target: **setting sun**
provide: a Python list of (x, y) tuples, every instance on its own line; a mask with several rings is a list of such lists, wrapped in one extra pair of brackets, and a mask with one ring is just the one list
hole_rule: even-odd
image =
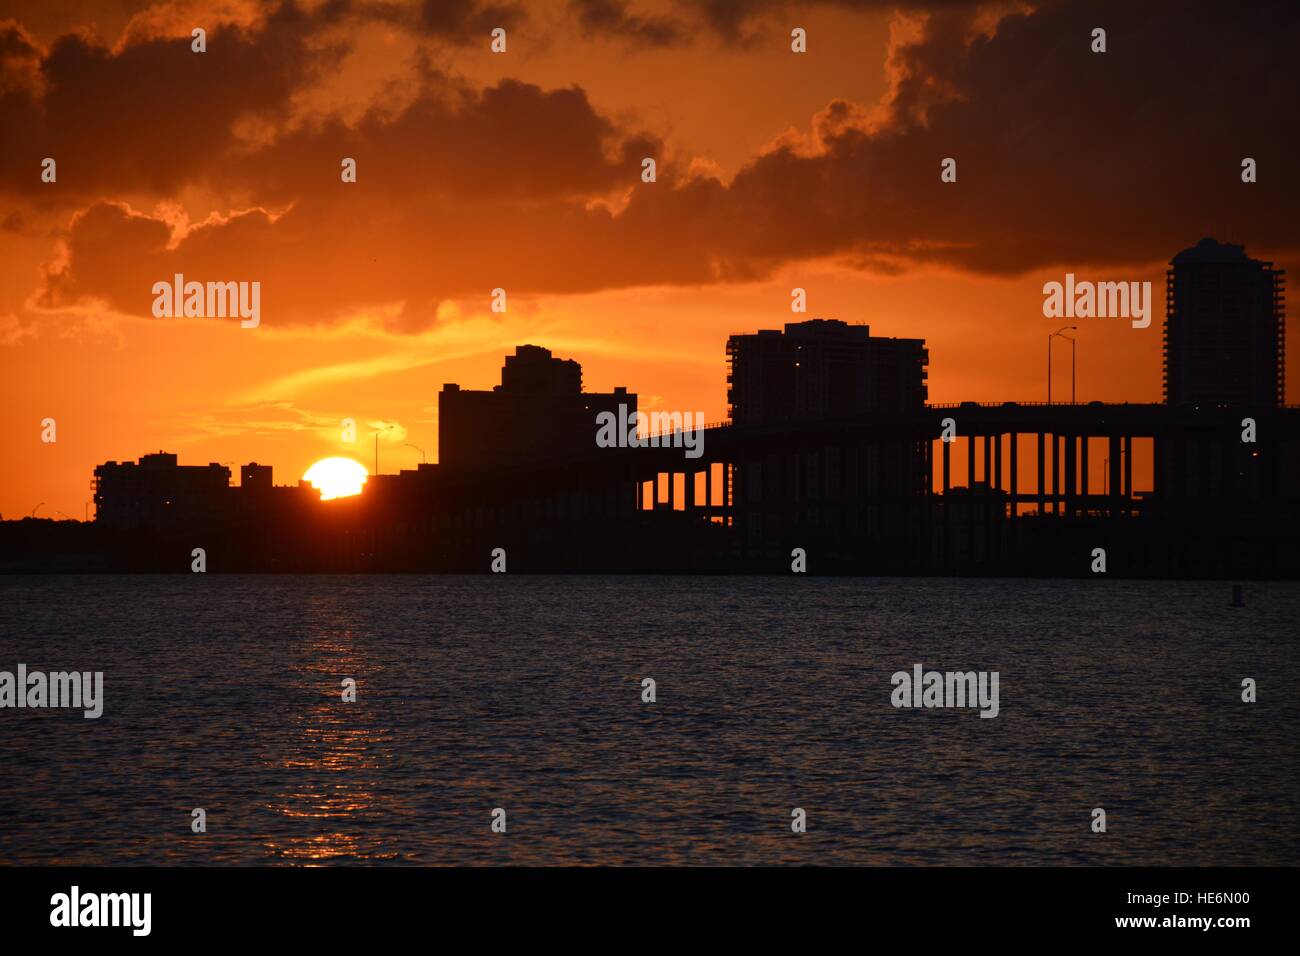
[(360, 494), (369, 474), (364, 466), (352, 459), (344, 457), (329, 457), (318, 461), (309, 467), (303, 477), (321, 492), (321, 501)]

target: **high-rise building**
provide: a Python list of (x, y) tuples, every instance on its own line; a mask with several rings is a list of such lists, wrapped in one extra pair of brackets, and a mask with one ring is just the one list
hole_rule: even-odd
[(637, 395), (617, 386), (612, 393), (583, 393), (580, 363), (553, 357), (548, 349), (524, 344), (504, 360), (501, 384), (488, 391), (463, 390), (456, 384), (445, 384), (439, 395), (439, 468), (450, 471), (481, 471), (589, 455), (596, 452), (597, 415), (604, 410), (618, 415), (620, 403), (630, 418), (636, 415)]
[(141, 457), (138, 462), (107, 462), (94, 468), (95, 486), (96, 522), (120, 528), (178, 529), (218, 522), (229, 502), (231, 470), (215, 462), (204, 466), (179, 466), (176, 454), (160, 452)]
[(254, 462), (240, 466), (240, 488), (245, 491), (269, 491), (272, 487), (273, 470), (271, 465), (263, 465)]
[(1164, 397), (1167, 404), (1237, 404), (1278, 406), (1284, 403), (1285, 384), (1284, 345), (1284, 271), (1275, 269), (1272, 263), (1248, 258), (1243, 247), (1206, 238), (1174, 256), (1167, 272), (1166, 317), (1164, 336)]
[(815, 319), (785, 325), (784, 331), (770, 330), (730, 336), (727, 347), (729, 418), (737, 424), (840, 418), (865, 413), (913, 410), (926, 404), (928, 352), (922, 339), (872, 337), (866, 325), (851, 325), (837, 320)]

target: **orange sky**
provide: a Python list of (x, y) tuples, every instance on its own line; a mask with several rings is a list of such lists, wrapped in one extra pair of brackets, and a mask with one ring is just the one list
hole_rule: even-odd
[[(869, 323), (875, 333), (928, 339), (931, 401), (1043, 399), (1045, 335), (1063, 323), (1042, 317), (1042, 283), (1071, 271), (1086, 279), (1151, 281), (1158, 306), (1145, 331), (1120, 320), (1080, 320), (1079, 400), (1158, 401), (1164, 267), (1171, 255), (1206, 234), (1246, 244), (1249, 253), (1295, 270), (1297, 239), (1295, 14), (1286, 3), (1253, 5), (1248, 14), (1198, 12), (1186, 3), (991, 4), (686, 0), (380, 3), (116, 2), (0, 3), (0, 428), (8, 445), (0, 481), (0, 514), (82, 515), (94, 464), (166, 448), (188, 463), (264, 461), (285, 484), (326, 454), (351, 454), (371, 466), (373, 428), (385, 425), (383, 471), (437, 455), (436, 391), (446, 382), (487, 389), (516, 343), (535, 343), (582, 362), (587, 389), (628, 385), (644, 404), (725, 418), (725, 337), (815, 315)], [(236, 320), (152, 318), (152, 284), (178, 271), (193, 279), (262, 282), (262, 325), (242, 330)], [(808, 316), (790, 314), (792, 287), (808, 289)], [(1109, 51), (1091, 54), (1089, 33), (1107, 26)], [(1240, 182), (1241, 157), (1258, 160), (1259, 182)], [(957, 158), (958, 182), (940, 183), (939, 161)], [(358, 445), (341, 445), (340, 422), (359, 422)], [(343, 156), (358, 159), (358, 182), (339, 181)], [(192, 27), (208, 30), (208, 53), (190, 52)], [(642, 157), (657, 158), (658, 182), (640, 182)], [(489, 31), (505, 26), (508, 52), (491, 53)], [(491, 289), (507, 289), (506, 314), (489, 312)], [(792, 27), (807, 30), (808, 53), (790, 52)], [(57, 183), (40, 182), (42, 158), (57, 159)], [(41, 421), (56, 419), (58, 442), (41, 443)], [(1068, 390), (1068, 354), (1061, 350), (1058, 381)]]

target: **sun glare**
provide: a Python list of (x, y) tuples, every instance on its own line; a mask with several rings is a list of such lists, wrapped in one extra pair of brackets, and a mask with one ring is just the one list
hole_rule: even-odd
[(329, 457), (316, 462), (309, 467), (303, 477), (320, 491), (321, 501), (360, 494), (369, 474), (363, 465), (352, 459), (344, 457)]

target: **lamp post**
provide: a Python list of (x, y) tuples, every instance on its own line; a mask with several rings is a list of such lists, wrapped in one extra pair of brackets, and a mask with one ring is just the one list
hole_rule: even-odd
[(1048, 405), (1052, 404), (1051, 386), (1052, 376), (1052, 341), (1056, 336), (1070, 341), (1072, 350), (1071, 357), (1071, 404), (1075, 404), (1075, 339), (1062, 333), (1077, 330), (1077, 326), (1066, 326), (1052, 333), (1048, 337), (1047, 377), (1048, 383)]
[(375, 468), (373, 474), (379, 475), (379, 438), (381, 433), (395, 427), (391, 424), (385, 424), (383, 427), (375, 432)]
[(404, 443), (404, 447), (410, 447), (420, 452), (422, 459), (422, 463), (427, 463), (427, 457), (425, 454), (424, 450), (417, 446), (412, 443)]

